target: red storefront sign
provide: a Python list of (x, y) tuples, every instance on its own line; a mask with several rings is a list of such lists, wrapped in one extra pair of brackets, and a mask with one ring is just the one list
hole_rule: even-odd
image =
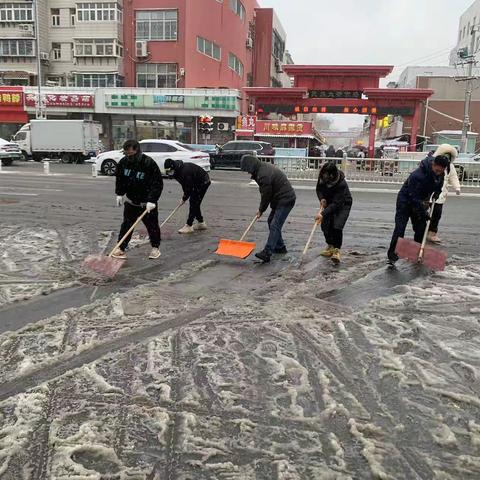
[[(45, 97), (46, 107), (61, 107), (84, 108), (94, 108), (94, 94), (65, 94), (46, 94)], [(26, 106), (31, 107), (36, 107), (37, 94), (30, 93), (26, 95)]]
[(313, 126), (312, 122), (286, 121), (256, 121), (256, 135), (283, 136), (313, 136)]
[(28, 122), (28, 116), (24, 110), (23, 91), (20, 87), (0, 87), (0, 122), (7, 123), (17, 123), (19, 124)]

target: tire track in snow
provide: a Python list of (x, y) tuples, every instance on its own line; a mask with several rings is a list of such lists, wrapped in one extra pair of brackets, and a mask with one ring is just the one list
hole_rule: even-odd
[(213, 312), (215, 310), (202, 308), (203, 309), (197, 309), (153, 325), (136, 330), (129, 334), (97, 345), (76, 355), (65, 358), (59, 358), (47, 365), (9, 382), (6, 382), (0, 385), (0, 402), (13, 396), (26, 391), (84, 365), (95, 361), (109, 353), (113, 352), (137, 343), (141, 343), (150, 338), (161, 334), (169, 330), (179, 328), (189, 324), (200, 317), (204, 317)]

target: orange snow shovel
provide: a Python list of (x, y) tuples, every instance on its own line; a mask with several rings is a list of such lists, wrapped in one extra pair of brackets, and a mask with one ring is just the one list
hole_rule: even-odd
[(242, 236), (239, 241), (234, 240), (222, 239), (220, 241), (216, 253), (218, 255), (230, 256), (245, 259), (252, 253), (256, 246), (256, 243), (246, 242), (244, 240), (247, 235), (253, 227), (258, 219), (256, 215)]
[(447, 257), (447, 253), (443, 251), (430, 247), (426, 247), (427, 237), (435, 204), (435, 203), (433, 200), (429, 213), (429, 217), (424, 234), (422, 243), (420, 244), (412, 240), (401, 238), (398, 239), (396, 250), (396, 254), (401, 258), (413, 263), (421, 264), (433, 271), (442, 271), (445, 269)]
[(84, 266), (95, 272), (112, 278), (121, 268), (125, 261), (121, 259), (117, 259), (112, 256), (115, 251), (134, 230), (136, 227), (143, 219), (148, 212), (145, 210), (138, 218), (132, 226), (114, 247), (108, 256), (100, 255), (101, 254), (87, 256), (84, 262)]

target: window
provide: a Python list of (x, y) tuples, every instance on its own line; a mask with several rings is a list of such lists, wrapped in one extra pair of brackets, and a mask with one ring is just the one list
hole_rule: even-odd
[(123, 46), (116, 41), (118, 40), (110, 39), (75, 39), (74, 55), (78, 57), (119, 57), (123, 56)]
[(142, 143), (142, 150), (145, 152), (155, 152), (159, 153), (163, 152), (176, 152), (177, 150), (178, 149), (173, 146), (165, 143), (154, 142), (156, 143)]
[(32, 2), (28, 3), (4, 3), (0, 4), (0, 22), (16, 22), (33, 21), (33, 9)]
[(246, 13), (245, 9), (243, 5), (240, 0), (229, 0), (231, 10), (243, 20), (245, 19)]
[(76, 9), (78, 21), (83, 22), (97, 21), (108, 22), (123, 22), (123, 14), (122, 9), (118, 3), (114, 2), (91, 2), (87, 3), (78, 3)]
[(464, 26), (463, 29), (463, 38), (465, 38), (466, 34), (466, 26)]
[(70, 8), (70, 26), (75, 26), (76, 18), (76, 12), (75, 8)]
[(137, 67), (137, 86), (147, 88), (175, 88), (177, 84), (177, 64), (162, 63), (164, 64), (139, 64)]
[(230, 53), (229, 54), (229, 68), (230, 68), (236, 72), (240, 77), (243, 77), (244, 67), (242, 63), (234, 54)]
[(272, 52), (274, 57), (279, 60), (283, 62), (285, 51), (285, 43), (280, 36), (276, 30), (273, 30), (273, 34), (272, 45), (273, 45)]
[(27, 132), (23, 131), (19, 131), (15, 136), (15, 141), (21, 141), (26, 140), (27, 134)]
[(58, 9), (51, 9), (51, 25), (54, 27), (59, 27), (60, 25), (60, 10)]
[(53, 60), (60, 60), (61, 58), (61, 44), (59, 43), (52, 43), (52, 56)]
[(139, 40), (160, 40), (164, 41), (177, 40), (177, 10), (157, 10), (155, 11), (138, 11), (136, 17), (136, 38)]
[(75, 77), (75, 87), (116, 87), (123, 86), (123, 78), (117, 74), (76, 74)]
[(201, 53), (207, 56), (217, 60), (221, 60), (221, 47), (214, 43), (208, 40), (201, 37), (197, 37), (197, 50)]
[(0, 56), (6, 56), (15, 57), (26, 56), (30, 57), (35, 56), (34, 42), (33, 40), (15, 39), (0, 39)]

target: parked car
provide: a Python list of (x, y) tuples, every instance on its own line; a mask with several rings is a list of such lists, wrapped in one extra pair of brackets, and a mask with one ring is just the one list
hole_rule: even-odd
[(6, 166), (10, 166), (15, 160), (24, 160), (24, 157), (20, 148), (16, 143), (10, 142), (0, 138), (0, 160), (2, 161), (2, 165)]
[[(210, 159), (209, 154), (195, 150), (189, 146), (178, 141), (166, 140), (149, 139), (140, 141), (142, 151), (153, 159), (159, 167), (162, 175), (165, 175), (164, 163), (166, 159), (181, 160), (185, 162), (194, 163), (200, 166), (206, 171), (210, 171)], [(115, 150), (102, 153), (96, 157), (95, 165), (97, 171), (105, 175), (115, 175), (117, 164), (124, 157), (123, 150)]]
[(458, 158), (454, 164), (458, 174), (460, 181), (467, 181), (480, 180), (480, 155), (474, 154), (459, 154)]
[(258, 141), (231, 141), (221, 147), (217, 147), (216, 152), (210, 153), (210, 159), (212, 168), (240, 168), (241, 159), (244, 154), (255, 154), (258, 156), (262, 156), (273, 157), (275, 154), (275, 150), (270, 143)]

